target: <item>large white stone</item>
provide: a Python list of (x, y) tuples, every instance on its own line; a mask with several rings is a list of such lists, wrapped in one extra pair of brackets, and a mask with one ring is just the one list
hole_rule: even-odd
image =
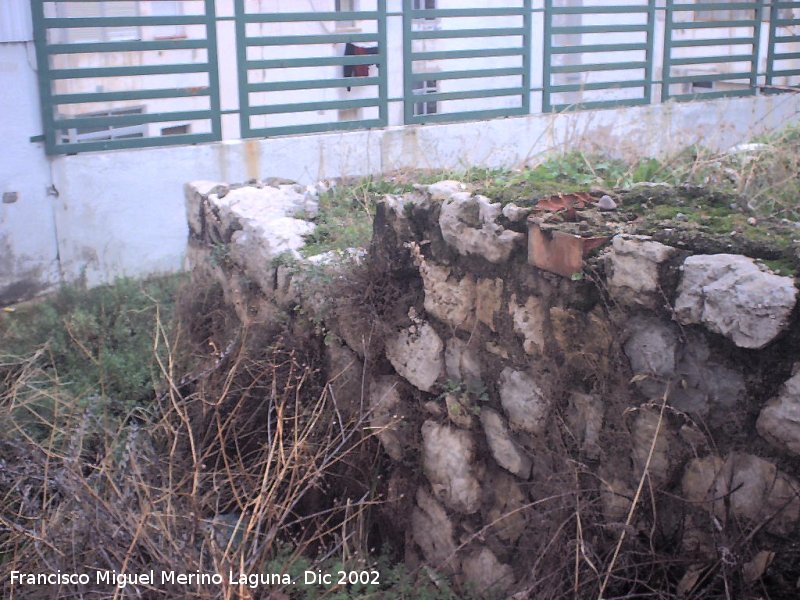
[(480, 508), (481, 492), (480, 485), (474, 473), (473, 461), (475, 454), (475, 446), (473, 438), (469, 432), (444, 425), (429, 420), (422, 424), (422, 455), (423, 469), (436, 497), (449, 507), (463, 514), (475, 513)]
[(427, 322), (401, 330), (397, 336), (386, 340), (386, 356), (399, 375), (421, 390), (426, 392), (430, 390), (441, 374), (444, 366), (443, 353), (444, 344), (433, 328)]
[(676, 354), (678, 346), (678, 332), (673, 325), (653, 317), (638, 316), (630, 320), (626, 327), (629, 336), (624, 345), (624, 350), (629, 359), (632, 371), (636, 374), (645, 374), (666, 377), (672, 376), (676, 368)]
[(626, 304), (652, 306), (658, 302), (657, 292), (659, 287), (659, 265), (675, 254), (676, 249), (652, 240), (645, 236), (630, 236), (616, 235), (612, 242), (612, 248), (608, 255), (611, 275), (608, 279), (608, 289), (613, 298)]
[(476, 291), (475, 278), (471, 275), (467, 275), (460, 279), (451, 276), (451, 272), (449, 268), (437, 265), (427, 261), (421, 260), (419, 266), (425, 293), (424, 306), (427, 313), (454, 327), (469, 330), (474, 326), (475, 318), (475, 299)]
[(532, 462), (523, 449), (513, 440), (502, 416), (492, 409), (485, 408), (481, 410), (480, 419), (490, 449), (495, 460), (502, 468), (523, 479), (528, 479), (531, 472)]
[(400, 392), (401, 379), (393, 376), (381, 376), (370, 382), (369, 397), (371, 413), (370, 424), (388, 455), (395, 461), (403, 460), (404, 451), (403, 420), (405, 416), (405, 407)]
[(501, 214), (501, 203), (491, 203), (487, 198), (478, 195), (474, 196), (465, 191), (453, 194), (441, 204), (439, 221), (440, 229), (445, 242), (457, 250), (461, 255), (475, 255), (480, 256), (493, 263), (502, 263), (507, 261), (516, 243), (524, 238), (524, 234), (505, 229), (496, 221)]
[(425, 188), (433, 201), (447, 201), (453, 194), (465, 191), (467, 186), (461, 182), (453, 180), (444, 180), (429, 185)]
[(508, 309), (512, 319), (514, 331), (523, 337), (523, 347), (526, 353), (535, 354), (543, 351), (545, 342), (545, 323), (546, 315), (543, 301), (534, 295), (526, 298), (524, 304), (519, 304), (516, 295), (512, 294), (509, 303)]
[(475, 550), (462, 560), (462, 569), (466, 582), (483, 598), (492, 598), (501, 596), (515, 581), (512, 568), (508, 565), (500, 562), (489, 548), (484, 547), (479, 550)]
[(481, 366), (478, 355), (473, 345), (458, 338), (454, 337), (448, 340), (445, 352), (445, 364), (447, 377), (451, 380), (464, 383), (469, 387), (475, 389), (482, 386)]
[(459, 569), (459, 561), (456, 555), (457, 548), (454, 539), (453, 526), (444, 508), (421, 486), (417, 491), (416, 498), (416, 506), (412, 509), (411, 520), (411, 526), (413, 539), (420, 548), (427, 562), (433, 567), (450, 575)]
[(762, 348), (775, 338), (786, 326), (796, 301), (797, 291), (792, 278), (778, 276), (762, 270), (752, 259), (739, 255), (720, 254), (690, 256), (683, 264), (683, 274), (674, 308), (678, 321), (683, 324), (703, 324), (710, 330), (731, 339), (737, 346), (756, 349)]
[(508, 416), (512, 429), (525, 431), (534, 434), (542, 434), (546, 426), (549, 409), (549, 405), (533, 378), (526, 374), (506, 367), (501, 373), (498, 383), (502, 407)]
[(779, 394), (767, 402), (761, 412), (756, 424), (757, 430), (762, 437), (781, 450), (800, 456), (800, 362), (795, 367), (794, 375), (785, 382)]

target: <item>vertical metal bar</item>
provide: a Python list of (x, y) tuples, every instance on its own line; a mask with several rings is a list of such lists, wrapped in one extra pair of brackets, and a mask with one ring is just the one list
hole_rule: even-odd
[(779, 18), (779, 8), (774, 6), (774, 2), (770, 9), (770, 14), (768, 51), (766, 67), (766, 78), (765, 82), (768, 86), (773, 84), (774, 76), (774, 67), (776, 50), (777, 22)]
[(524, 0), (523, 5), (523, 26), (524, 30), (523, 39), (523, 65), (522, 88), (522, 110), (523, 114), (529, 114), (531, 103), (531, 79), (532, 57), (532, 0)]
[(412, 60), (413, 38), (412, 0), (403, 0), (403, 70), (404, 124), (410, 124), (414, 122), (414, 106), (413, 85), (412, 81), (413, 77), (413, 64)]
[(248, 86), (247, 45), (245, 10), (244, 0), (235, 0), (234, 10), (236, 34), (236, 47), (238, 82), (239, 92), (239, 106), (240, 132), (242, 137), (253, 137), (250, 120), (250, 106)]
[(654, 74), (654, 52), (655, 44), (654, 40), (655, 36), (656, 8), (655, 0), (648, 0), (648, 8), (647, 17), (648, 21), (647, 28), (647, 40), (645, 76), (646, 83), (644, 87), (644, 101), (649, 105), (652, 101), (652, 93)]
[(666, 102), (670, 97), (671, 61), (673, 13), (673, 0), (667, 0), (665, 11), (664, 51), (663, 53), (661, 98), (662, 102)]
[(544, 28), (543, 31), (544, 42), (543, 59), (543, 80), (542, 103), (542, 112), (551, 112), (552, 108), (550, 93), (551, 84), (552, 42), (551, 30), (552, 24), (552, 0), (545, 0), (544, 8), (543, 21)]
[(219, 72), (218, 50), (216, 26), (215, 0), (205, 0), (205, 10), (206, 36), (209, 85), (209, 107), (210, 113), (209, 117), (211, 124), (212, 132), (215, 142), (222, 139), (221, 127), (221, 118)]
[(758, 0), (758, 4), (755, 10), (755, 23), (753, 27), (753, 39), (752, 56), (750, 82), (750, 87), (753, 94), (756, 93), (758, 81), (758, 69), (760, 53), (761, 26), (764, 7), (764, 0)]
[(45, 147), (47, 155), (54, 153), (56, 144), (52, 96), (51, 81), (49, 73), (49, 62), (46, 48), (47, 44), (47, 30), (44, 24), (44, 11), (43, 6), (44, 0), (31, 0), (34, 34), (34, 41), (36, 54), (38, 81), (42, 117), (45, 139)]
[(377, 20), (378, 42), (380, 63), (379, 72), (379, 121), (383, 127), (388, 126), (388, 88), (389, 56), (387, 44), (387, 0), (378, 0), (378, 13)]

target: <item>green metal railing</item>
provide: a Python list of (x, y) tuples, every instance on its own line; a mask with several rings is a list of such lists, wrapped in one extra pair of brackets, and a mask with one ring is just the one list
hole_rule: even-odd
[[(763, 0), (743, 2), (721, 2), (677, 3), (673, 0), (667, 0), (666, 8), (662, 100), (694, 100), (702, 97), (708, 99), (722, 97), (749, 96), (756, 93), (758, 80), (758, 55), (763, 8)], [(672, 84), (690, 85), (692, 89), (688, 92), (672, 92)], [(701, 38), (683, 39), (689, 31), (703, 31)], [(722, 37), (719, 33), (724, 29), (735, 31), (733, 37)], [(730, 11), (749, 12), (748, 18), (738, 17)], [(698, 12), (711, 13), (712, 18), (700, 19)], [(713, 89), (711, 85), (727, 85), (728, 89)], [(680, 53), (684, 56), (674, 56)]]
[[(800, 2), (794, 1), (777, 1), (772, 3), (772, 12), (770, 20), (770, 28), (766, 75), (766, 85), (772, 87), (797, 86), (800, 82), (800, 69), (797, 64), (793, 65), (787, 61), (796, 61), (800, 59), (800, 54), (797, 50), (800, 43), (800, 17), (792, 17), (793, 9), (800, 9)], [(788, 15), (782, 14), (788, 11)], [(781, 81), (776, 81), (779, 77)]]
[[(543, 112), (571, 109), (607, 108), (617, 106), (632, 106), (650, 103), (653, 74), (653, 46), (655, 15), (655, 0), (639, 0), (641, 4), (610, 4), (570, 6), (556, 4), (553, 0), (545, 0), (544, 23)], [(626, 42), (609, 43), (600, 40), (609, 34), (625, 34)], [(558, 23), (570, 17), (576, 23)], [(574, 44), (570, 38), (576, 36), (581, 40)], [(570, 94), (577, 97), (574, 101), (568, 101)], [(562, 82), (569, 77), (575, 81)], [(589, 42), (581, 41), (586, 37), (590, 38)]]
[[(195, 15), (74, 16), (68, 10), (76, 4), (67, 0), (31, 0), (46, 148), (48, 154), (194, 143), (221, 140), (214, 0), (203, 0), (203, 13)], [(163, 57), (148, 62), (141, 53), (156, 52), (161, 56), (172, 51), (188, 51), (194, 59), (190, 62), (166, 62)], [(183, 35), (162, 39), (148, 35), (165, 26), (184, 29)], [(102, 66), (83, 66), (77, 59), (88, 55)], [(159, 104), (173, 105), (169, 111), (149, 112), (150, 108)], [(193, 38), (188, 35), (189, 30), (203, 35)], [(109, 6), (121, 0), (108, 0)], [(182, 75), (186, 77), (184, 85), (180, 85)], [(196, 58), (204, 52), (205, 60)], [(201, 130), (192, 134), (192, 127)]]
[[(404, 82), (404, 120), (406, 124), (490, 118), (526, 114), (530, 112), (531, 32), (531, 0), (523, 0), (521, 6), (503, 6), (503, 1), (492, 2), (489, 8), (414, 9), (413, 0), (403, 0)], [(463, 108), (475, 99), (495, 99), (494, 107), (481, 109)], [(517, 22), (497, 27), (491, 25), (497, 17)], [(468, 27), (452, 28), (448, 23), (469, 20)], [(458, 67), (451, 69), (440, 66), (448, 61), (457, 61)], [(485, 59), (491, 59), (502, 64), (487, 68)], [(478, 59), (484, 65), (479, 68), (469, 68)], [(416, 70), (415, 65), (424, 61), (425, 69)], [(425, 109), (435, 103), (436, 111), (430, 113)], [(446, 103), (451, 103), (462, 108), (447, 109)], [(501, 78), (500, 88), (492, 78)], [(424, 46), (436, 46), (432, 50)]]
[[(800, 1), (768, 0), (536, 0), (499, 0), (474, 8), (434, 8), (431, 1), (403, 0), (402, 10), (387, 13), (387, 0), (361, 0), (358, 11), (334, 11), (334, 0), (319, 0), (320, 11), (298, 12), (291, 3), (272, 3), (272, 12), (261, 12), (267, 3), (235, 0), (232, 16), (215, 16), (215, 0), (180, 0), (181, 14), (122, 14), (107, 7), (135, 5), (129, 1), (32, 0), (46, 151), (52, 154), (221, 140), (221, 115), (238, 113), (240, 137), (250, 138), (388, 126), (390, 107), (402, 108), (402, 123), (418, 124), (503, 117), (542, 112), (649, 104), (660, 85), (661, 101), (705, 99), (794, 91), (800, 80)], [(225, 97), (227, 110), (220, 111), (219, 67), (238, 75), (238, 108), (235, 91)], [(216, 28), (235, 37), (235, 46), (219, 65)], [(63, 12), (70, 5), (96, 9), (95, 13)], [(144, 6), (174, 5), (172, 0), (150, 0)], [(663, 54), (653, 41), (663, 33)], [(402, 72), (402, 93), (389, 97), (389, 88), (399, 90)], [(158, 29), (169, 28), (168, 35), (158, 35)]]
[[(387, 105), (386, 0), (376, 0), (376, 11), (292, 12), (264, 13), (248, 12), (245, 0), (236, 0), (236, 19), (241, 133), (243, 137), (259, 137), (387, 126)], [(294, 34), (282, 35), (267, 34), (256, 31), (262, 24), (272, 27), (278, 25), (299, 25)], [(346, 44), (358, 44), (358, 48), (375, 48), (378, 53), (367, 55), (345, 55)], [(313, 47), (312, 56), (285, 57), (287, 47)], [(361, 65), (375, 65), (362, 76), (344, 77), (346, 68)], [(372, 109), (373, 116), (365, 118), (344, 118), (351, 109)], [(339, 23), (358, 23), (360, 32), (338, 32)], [(304, 70), (327, 67), (328, 76), (320, 78), (318, 70), (304, 76)], [(286, 71), (294, 71), (293, 77), (285, 77)], [(374, 29), (374, 33), (363, 33), (365, 29)], [(306, 33), (315, 29), (324, 33)]]

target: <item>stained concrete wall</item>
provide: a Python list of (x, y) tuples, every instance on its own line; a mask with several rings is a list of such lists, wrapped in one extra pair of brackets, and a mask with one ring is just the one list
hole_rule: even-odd
[(49, 288), (59, 281), (55, 223), (52, 209), (53, 197), (47, 193), (51, 184), (49, 166), (41, 142), (31, 142), (30, 138), (43, 132), (39, 113), (36, 74), (34, 68), (36, 62), (32, 42), (0, 43), (0, 129), (3, 139), (0, 163), (0, 279), (0, 305), (31, 296)]
[[(14, 173), (24, 201), (2, 207), (0, 239), (8, 240), (7, 266), (0, 270), (0, 289), (7, 289), (30, 275), (44, 287), (54, 281), (57, 251), (64, 279), (70, 281), (84, 275), (91, 286), (119, 277), (181, 270), (187, 237), (182, 190), (184, 182), (200, 179), (235, 181), (279, 176), (310, 184), (320, 179), (367, 175), (413, 168), (515, 167), (534, 162), (549, 151), (604, 149), (622, 157), (664, 156), (696, 143), (719, 150), (798, 119), (800, 97), (791, 94), (558, 114), (543, 114), (489, 121), (406, 127), (160, 148), (60, 156), (51, 158), (52, 182), (59, 193), (56, 199), (45, 196), (50, 179), (42, 149), (28, 142), (29, 136), (40, 132), (35, 105), (20, 105), (13, 97), (20, 84), (4, 82), (2, 101), (7, 115), (19, 114), (20, 125), (11, 145), (13, 158), (0, 161), (4, 192)], [(20, 80), (24, 86), (34, 86), (32, 71)], [(58, 230), (58, 251), (53, 241)]]

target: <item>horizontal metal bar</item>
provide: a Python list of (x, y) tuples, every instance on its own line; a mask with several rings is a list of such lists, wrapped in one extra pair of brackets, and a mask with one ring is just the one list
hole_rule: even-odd
[(374, 85), (378, 85), (379, 81), (379, 77), (352, 77), (348, 78), (339, 78), (293, 81), (286, 81), (268, 82), (247, 84), (247, 92), (266, 92), (294, 90), (333, 88), (352, 87), (360, 87)]
[(57, 144), (49, 148), (49, 153), (60, 154), (70, 154), (80, 152), (103, 151), (122, 149), (176, 145), (187, 145), (217, 141), (219, 137), (211, 133), (202, 134), (186, 134), (152, 137), (77, 143)]
[(324, 101), (301, 103), (284, 104), (266, 105), (250, 105), (247, 109), (248, 115), (257, 115), (306, 112), (320, 110), (337, 110), (354, 108), (377, 107), (381, 98), (367, 98), (369, 99), (346, 100)]
[(752, 76), (752, 72), (744, 72), (740, 73), (715, 73), (680, 76), (665, 78), (665, 84), (686, 83), (691, 83), (701, 81), (715, 81), (738, 80), (744, 79), (749, 80)]
[(524, 68), (512, 68), (482, 69), (471, 70), (412, 73), (412, 81), (416, 81), (435, 80), (437, 81), (444, 80), (490, 77), (513, 76), (522, 75), (524, 72)]
[(511, 27), (507, 28), (491, 28), (469, 29), (447, 30), (412, 31), (412, 40), (437, 39), (471, 38), (492, 37), (521, 36), (525, 33), (525, 29), (520, 27)]
[(430, 51), (422, 52), (411, 52), (411, 61), (422, 60), (442, 60), (487, 57), (514, 56), (524, 56), (524, 48), (519, 47), (517, 48), (489, 48), (458, 50)]
[(369, 42), (378, 43), (378, 33), (343, 33), (341, 34), (299, 35), (263, 36), (246, 38), (245, 42), (248, 47), (267, 46), (303, 45), (324, 44)]
[(368, 65), (382, 63), (383, 59), (380, 55), (370, 55), (348, 56), (343, 56), (326, 57), (294, 58), (246, 61), (246, 69), (292, 68), (322, 66)]
[(345, 121), (311, 124), (282, 126), (259, 128), (251, 128), (246, 131), (246, 137), (267, 137), (285, 135), (316, 133), (343, 130), (364, 129), (384, 126), (383, 122), (379, 119), (368, 119), (364, 120)]
[(113, 92), (100, 92), (65, 94), (59, 94), (51, 96), (52, 103), (57, 105), (64, 104), (134, 100), (169, 98), (194, 97), (206, 96), (210, 94), (210, 88), (206, 86), (200, 87), (179, 88), (167, 89), (136, 90)]
[(102, 117), (86, 117), (57, 119), (53, 121), (54, 128), (61, 129), (86, 128), (102, 126), (119, 127), (131, 125), (139, 125), (154, 122), (200, 120), (207, 120), (213, 116), (211, 110), (203, 110), (199, 111), (180, 111), (165, 113), (149, 113)]
[(794, 52), (790, 53), (776, 53), (772, 56), (774, 61), (789, 60), (795, 60), (800, 59), (800, 52)]
[(202, 64), (180, 64), (113, 67), (91, 68), (57, 69), (49, 71), (50, 79), (64, 79), (98, 77), (116, 77), (161, 74), (196, 73), (209, 71), (209, 66), (206, 62)]
[(630, 61), (626, 62), (599, 63), (572, 65), (555, 65), (551, 66), (551, 73), (575, 73), (595, 71), (622, 70), (642, 69), (647, 66), (647, 61)]
[(712, 64), (718, 64), (744, 62), (752, 62), (755, 57), (751, 54), (747, 55), (732, 55), (716, 56), (670, 58), (668, 62), (672, 65)]
[(647, 50), (649, 44), (645, 43), (621, 43), (619, 44), (595, 44), (568, 46), (553, 46), (551, 49), (551, 54), (565, 54), (588, 53), (601, 52), (636, 51)]
[(705, 11), (728, 10), (755, 10), (762, 3), (751, 1), (749, 2), (700, 2), (693, 4), (671, 4), (670, 8), (676, 12), (690, 12)]
[(49, 55), (62, 54), (91, 53), (145, 51), (192, 49), (208, 48), (208, 41), (204, 39), (193, 39), (191, 40), (168, 40), (146, 41), (129, 41), (94, 43), (71, 43), (47, 45), (47, 51)]
[(800, 69), (778, 70), (774, 69), (772, 72), (772, 76), (795, 76), (800, 75)]
[(777, 36), (774, 40), (776, 44), (783, 43), (792, 43), (800, 41), (800, 35), (792, 35), (788, 36)]
[(555, 26), (551, 27), (551, 35), (605, 33), (634, 32), (648, 33), (648, 24), (617, 24), (615, 25), (609, 24), (607, 25), (586, 25), (564, 26)]
[(47, 18), (43, 19), (43, 26), (48, 29), (96, 27), (156, 26), (169, 25), (188, 25), (205, 24), (209, 21), (207, 15), (194, 15), (188, 16), (126, 16), (104, 17), (73, 17)]
[(755, 95), (755, 89), (739, 90), (717, 91), (673, 95), (669, 98), (678, 101), (686, 101), (721, 98), (724, 97), (741, 97)]
[(525, 90), (519, 86), (515, 88), (501, 88), (473, 90), (466, 90), (450, 92), (438, 92), (419, 94), (412, 96), (415, 102), (439, 101), (496, 97), (504, 97), (518, 95), (522, 95)]
[(410, 15), (412, 19), (433, 19), (457, 17), (464, 17), (462, 18), (475, 17), (508, 16), (524, 16), (526, 10), (521, 7), (497, 7), (493, 8), (483, 7), (477, 8), (434, 9), (419, 9), (410, 11)]
[(611, 100), (593, 101), (571, 104), (564, 104), (554, 105), (551, 107), (553, 112), (558, 112), (576, 110), (586, 110), (638, 106), (649, 104), (648, 99), (644, 98), (635, 98), (633, 99), (623, 99)]
[(752, 37), (742, 38), (741, 36), (737, 38), (701, 39), (672, 40), (671, 47), (676, 48), (710, 46), (723, 46), (746, 45), (753, 45), (754, 41)]
[(549, 12), (553, 15), (599, 14), (619, 14), (646, 13), (651, 9), (646, 5), (638, 6), (634, 5), (616, 6), (552, 6)]
[(587, 91), (641, 87), (648, 86), (650, 82), (643, 80), (633, 80), (631, 81), (601, 82), (595, 82), (579, 84), (575, 84), (553, 85), (548, 88), (551, 93), (581, 91)]
[(524, 114), (524, 110), (522, 106), (509, 108), (485, 110), (463, 111), (448, 113), (437, 113), (429, 115), (418, 115), (413, 117), (411, 123), (431, 123), (486, 119), (516, 116)]
[(269, 23), (292, 22), (323, 21), (358, 21), (375, 20), (379, 18), (379, 13), (376, 11), (347, 11), (325, 12), (319, 12), (277, 13), (248, 13), (240, 16), (239, 19), (246, 23)]
[(755, 27), (759, 25), (758, 21), (751, 19), (748, 20), (707, 21), (687, 22), (673, 22), (671, 26), (673, 30), (706, 29), (733, 28)]

